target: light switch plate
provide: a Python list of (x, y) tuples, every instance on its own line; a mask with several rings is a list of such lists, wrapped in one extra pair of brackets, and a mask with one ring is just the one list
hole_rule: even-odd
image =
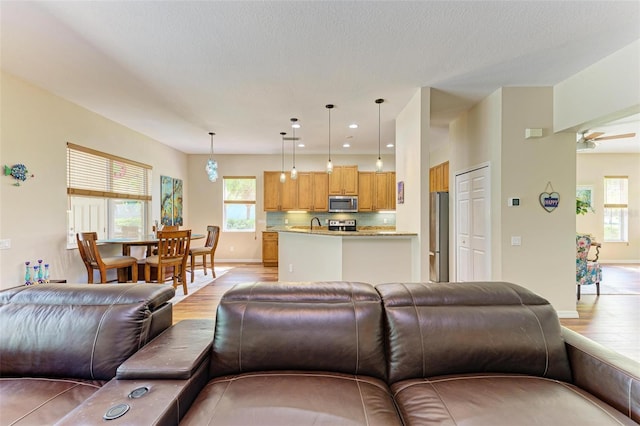
[(514, 246), (521, 246), (521, 236), (511, 236), (511, 245)]
[(1, 240), (0, 241), (0, 250), (10, 249), (11, 247), (11, 240), (9, 239), (3, 239)]

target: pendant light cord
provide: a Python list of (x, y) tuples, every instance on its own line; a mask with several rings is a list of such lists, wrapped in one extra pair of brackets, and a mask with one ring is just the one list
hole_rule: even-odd
[(210, 149), (210, 155), (209, 160), (212, 160), (213, 152), (213, 136), (216, 134), (212, 132), (209, 132), (210, 136), (211, 136)]
[(381, 157), (381, 146), (380, 148), (381, 140), (381, 117), (381, 102), (378, 103), (379, 109), (379, 122), (378, 140), (379, 138), (378, 148), (379, 160)]

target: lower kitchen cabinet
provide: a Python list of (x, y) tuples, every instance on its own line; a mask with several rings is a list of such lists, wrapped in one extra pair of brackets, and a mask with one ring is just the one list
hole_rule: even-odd
[(278, 266), (278, 233), (276, 232), (264, 231), (262, 235), (262, 258), (263, 266)]

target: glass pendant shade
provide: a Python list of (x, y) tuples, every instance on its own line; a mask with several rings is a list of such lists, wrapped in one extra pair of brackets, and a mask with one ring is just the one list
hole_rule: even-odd
[(208, 176), (209, 181), (214, 182), (216, 182), (218, 178), (218, 166), (217, 161), (216, 161), (212, 159), (208, 159), (206, 167), (205, 165), (205, 170)]
[(286, 181), (286, 174), (283, 172), (281, 172), (279, 179), (280, 183), (285, 183)]
[(296, 166), (294, 166), (291, 171), (291, 178), (292, 180), (296, 180), (297, 178), (297, 171), (295, 167)]
[(381, 172), (383, 171), (383, 162), (381, 158), (379, 157), (376, 162), (376, 172), (380, 173)]
[(331, 174), (333, 171), (333, 164), (331, 160), (329, 159), (326, 166), (326, 170), (327, 174)]
[(217, 161), (212, 159), (213, 153), (213, 137), (216, 133), (210, 132), (211, 139), (210, 152), (210, 156), (205, 167), (205, 170), (207, 174), (208, 178), (210, 182), (216, 182), (218, 178), (218, 166)]

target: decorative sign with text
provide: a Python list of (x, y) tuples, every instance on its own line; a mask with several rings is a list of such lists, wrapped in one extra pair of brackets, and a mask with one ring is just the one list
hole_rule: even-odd
[(539, 197), (539, 201), (541, 205), (547, 212), (551, 212), (557, 208), (559, 204), (560, 196), (558, 192), (555, 192), (550, 182), (548, 182), (544, 192), (541, 193)]

